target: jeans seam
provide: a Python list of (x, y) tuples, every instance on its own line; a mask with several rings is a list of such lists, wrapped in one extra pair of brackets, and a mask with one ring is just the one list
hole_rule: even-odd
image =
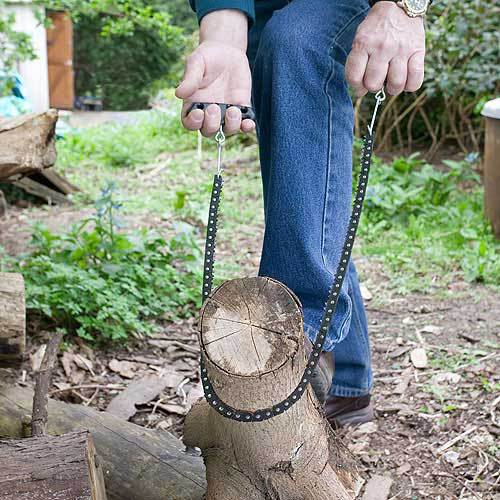
[(331, 56), (331, 53), (334, 46), (338, 46), (341, 48), (337, 43), (339, 39), (357, 18), (361, 15), (369, 11), (369, 9), (364, 9), (352, 16), (339, 33), (336, 34), (332, 40), (328, 51), (330, 62), (330, 71), (325, 81), (324, 90), (326, 96), (328, 100), (328, 135), (327, 162), (326, 181), (324, 195), (324, 206), (322, 218), (321, 252), (323, 264), (328, 273), (333, 277), (333, 273), (329, 269), (326, 261), (325, 250), (326, 216), (328, 204), (328, 180), (330, 176), (331, 164), (331, 156), (333, 143), (332, 138), (333, 128), (332, 124), (333, 110), (333, 106), (332, 97), (328, 91), (329, 85), (335, 72), (335, 62)]

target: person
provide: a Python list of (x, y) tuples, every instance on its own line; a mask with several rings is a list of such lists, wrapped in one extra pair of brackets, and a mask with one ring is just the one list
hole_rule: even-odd
[[(352, 183), (353, 109), (348, 83), (358, 97), (383, 88), (391, 95), (419, 90), (424, 76), (425, 34), (423, 18), (429, 0), (375, 1), (370, 6), (367, 0), (190, 0), (200, 20), (199, 45), (186, 60), (184, 77), (176, 90), (177, 97), (183, 100), (182, 123), (188, 130), (199, 130), (208, 138), (218, 131), (221, 121), (220, 108), (215, 104), (188, 112), (192, 102), (229, 103), (255, 107), (264, 197), (265, 230), (259, 275), (276, 278), (295, 292), (303, 306), (305, 331), (310, 339), (314, 341), (345, 236), (351, 205)], [(325, 346), (315, 390), (326, 392), (326, 415), (333, 426), (363, 424), (374, 417), (371, 401), (372, 373), (367, 321), (355, 266), (351, 260)], [(225, 118), (225, 134), (252, 132), (256, 126), (252, 120), (242, 120), (238, 107), (228, 107)], [(335, 374), (332, 369), (332, 351), (335, 359)]]

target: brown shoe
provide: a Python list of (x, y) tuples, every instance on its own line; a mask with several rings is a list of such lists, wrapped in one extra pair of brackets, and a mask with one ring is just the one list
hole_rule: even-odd
[(327, 399), (325, 407), (325, 415), (330, 424), (334, 428), (338, 428), (348, 426), (356, 426), (373, 420), (374, 416), (373, 407), (371, 403), (371, 397), (369, 394), (361, 397), (340, 397), (332, 396)]
[[(334, 360), (332, 352), (322, 352), (320, 355), (318, 364), (311, 380), (311, 384), (316, 396), (323, 406), (330, 390), (334, 373)], [(312, 350), (312, 344), (310, 340), (306, 338), (306, 351), (308, 357)]]

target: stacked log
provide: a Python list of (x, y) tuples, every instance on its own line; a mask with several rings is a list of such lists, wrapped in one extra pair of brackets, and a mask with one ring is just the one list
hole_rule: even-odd
[(22, 275), (17, 273), (4, 273), (0, 272), (0, 368), (17, 367), (22, 363), (25, 346), (25, 305), (24, 282)]
[(15, 440), (0, 440), (0, 468), (3, 472), (0, 476), (0, 500), (18, 500), (22, 498), (33, 500), (46, 500), (56, 498), (68, 500), (106, 500), (106, 495), (102, 468), (96, 455), (91, 435), (86, 431), (79, 431), (56, 437), (48, 436)]
[(54, 165), (56, 160), (55, 137), (55, 128), (58, 117), (58, 110), (50, 110), (44, 113), (23, 115), (15, 118), (0, 118), (0, 182), (24, 175), (36, 173)]

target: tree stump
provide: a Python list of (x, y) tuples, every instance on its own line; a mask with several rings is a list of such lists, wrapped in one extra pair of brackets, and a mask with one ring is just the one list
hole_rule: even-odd
[(55, 137), (55, 128), (58, 117), (58, 110), (50, 110), (44, 113), (23, 115), (13, 118), (0, 118), (0, 182), (12, 177), (39, 172), (53, 165), (56, 160)]
[(91, 435), (86, 431), (80, 431), (56, 437), (47, 436), (10, 441), (0, 441), (0, 500), (18, 500), (24, 498), (32, 500), (44, 500), (60, 498), (70, 500), (106, 500), (106, 495), (102, 469), (96, 456)]
[(22, 275), (17, 273), (0, 273), (0, 368), (13, 367), (19, 366), (22, 361), (25, 347), (25, 306), (24, 283)]
[[(223, 418), (203, 400), (196, 403), (186, 418), (184, 436), (185, 445), (201, 448), (205, 463), (208, 486), (206, 500), (279, 500), (325, 500), (354, 498), (355, 484), (358, 478), (352, 457), (336, 437), (324, 418), (310, 386), (301, 400), (285, 413), (263, 422), (244, 423)], [(223, 284), (207, 299), (201, 313), (200, 338), (209, 376), (218, 394), (223, 401), (238, 409), (251, 411), (271, 406), (287, 397), (299, 382), (306, 365), (302, 314), (298, 299), (283, 285), (272, 279), (259, 277), (233, 280)]]

